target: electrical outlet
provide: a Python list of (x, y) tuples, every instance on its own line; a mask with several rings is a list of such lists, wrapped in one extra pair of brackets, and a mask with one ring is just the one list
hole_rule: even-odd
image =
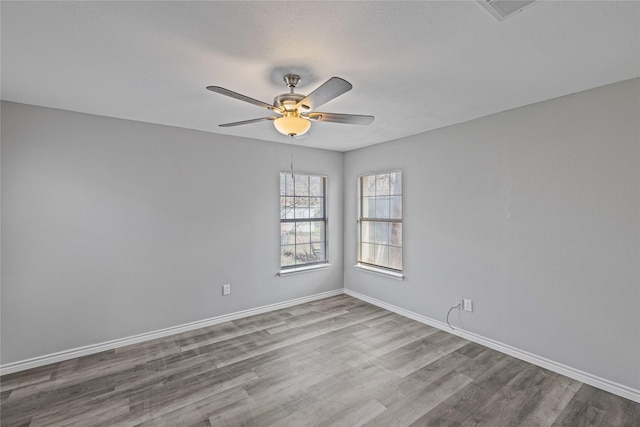
[(457, 301), (457, 307), (459, 310), (463, 310), (464, 305), (463, 304), (463, 300), (462, 298), (458, 298)]
[(223, 296), (229, 295), (231, 292), (231, 285), (229, 284), (224, 284), (222, 288), (222, 292)]
[(468, 299), (464, 299), (463, 302), (463, 309), (466, 311), (471, 312), (473, 311), (472, 300)]

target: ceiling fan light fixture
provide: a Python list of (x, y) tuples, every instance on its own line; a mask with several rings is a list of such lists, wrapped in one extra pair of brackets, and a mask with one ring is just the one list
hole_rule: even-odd
[(279, 132), (285, 135), (293, 136), (302, 135), (306, 133), (309, 129), (312, 123), (308, 120), (300, 117), (298, 115), (292, 114), (277, 118), (273, 122), (276, 129)]
[(221, 127), (230, 127), (249, 124), (264, 121), (273, 121), (276, 129), (280, 133), (287, 136), (295, 136), (307, 134), (311, 126), (311, 121), (316, 121), (364, 125), (370, 124), (374, 120), (374, 116), (313, 112), (316, 108), (352, 89), (352, 85), (344, 79), (337, 77), (332, 77), (309, 94), (307, 96), (293, 92), (300, 80), (300, 76), (293, 74), (286, 74), (284, 80), (291, 92), (277, 95), (271, 105), (219, 86), (206, 86), (208, 90), (258, 106), (276, 113), (280, 116), (272, 116), (236, 122), (220, 124)]

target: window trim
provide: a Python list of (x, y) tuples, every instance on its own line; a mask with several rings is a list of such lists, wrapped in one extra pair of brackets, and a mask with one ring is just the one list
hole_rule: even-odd
[(285, 269), (280, 268), (282, 269), (276, 274), (281, 277), (296, 274), (304, 273), (326, 269), (330, 268), (331, 264), (327, 262), (319, 263), (310, 264), (298, 267), (294, 267)]
[(403, 273), (396, 270), (387, 269), (385, 268), (364, 263), (358, 263), (354, 265), (356, 269), (367, 272), (373, 274), (387, 277), (402, 281), (405, 279), (405, 275)]
[[(399, 280), (404, 280), (404, 271), (405, 267), (404, 262), (404, 238), (402, 244), (402, 270), (399, 270), (375, 264), (372, 264), (361, 261), (361, 257), (362, 241), (361, 242), (362, 225), (362, 221), (383, 222), (403, 224), (402, 231), (404, 237), (404, 212), (405, 199), (404, 195), (405, 181), (405, 175), (402, 169), (393, 169), (388, 170), (365, 173), (362, 173), (357, 176), (357, 218), (356, 257), (356, 263), (354, 267), (359, 270), (392, 278)], [(400, 172), (402, 175), (402, 191), (401, 195), (402, 211), (402, 216), (400, 220), (388, 218), (365, 219), (362, 215), (363, 203), (363, 177), (387, 174)]]
[[(283, 174), (289, 174), (318, 177), (322, 179), (323, 186), (322, 190), (323, 208), (323, 217), (319, 218), (279, 218), (279, 228), (284, 223), (309, 222), (322, 222), (324, 225), (324, 260), (284, 266), (281, 264), (282, 258), (280, 258), (280, 269), (277, 275), (282, 276), (318, 270), (330, 267), (329, 256), (329, 236), (328, 232), (329, 228), (328, 201), (327, 192), (328, 184), (328, 175), (320, 173), (312, 173), (300, 171), (281, 171), (279, 175), (280, 180)], [(282, 248), (282, 234), (280, 240), (280, 255)], [(289, 197), (281, 194), (281, 190), (279, 190), (279, 197)], [(282, 209), (282, 204), (279, 205)]]

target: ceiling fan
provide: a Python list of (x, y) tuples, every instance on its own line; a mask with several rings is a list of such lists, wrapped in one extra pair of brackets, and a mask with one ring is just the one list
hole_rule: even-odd
[(309, 130), (312, 121), (321, 121), (346, 124), (367, 125), (374, 121), (374, 116), (317, 112), (316, 108), (352, 89), (352, 85), (344, 79), (337, 77), (332, 77), (312, 92), (306, 96), (293, 92), (300, 80), (300, 76), (295, 74), (285, 74), (284, 81), (289, 88), (291, 92), (278, 95), (274, 98), (273, 104), (269, 104), (218, 86), (207, 86), (208, 90), (262, 107), (276, 113), (278, 115), (229, 123), (220, 124), (221, 127), (231, 127), (263, 121), (273, 121), (276, 129), (281, 133), (292, 137), (305, 134)]

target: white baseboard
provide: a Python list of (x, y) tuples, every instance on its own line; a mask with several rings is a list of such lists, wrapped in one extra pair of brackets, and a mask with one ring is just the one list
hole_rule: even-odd
[(267, 312), (273, 311), (333, 296), (344, 294), (344, 289), (339, 289), (325, 292), (291, 300), (250, 309), (176, 326), (141, 334), (124, 338), (62, 351), (21, 361), (0, 365), (0, 375), (8, 374), (80, 357), (100, 352), (143, 342), (185, 332)]
[(220, 316), (124, 338), (63, 351), (51, 354), (11, 363), (0, 366), (0, 375), (8, 374), (63, 361), (121, 347), (198, 329), (250, 316), (277, 310), (337, 295), (346, 294), (403, 316), (445, 331), (533, 364), (636, 402), (640, 403), (640, 390), (629, 387), (579, 370), (470, 332), (458, 328), (451, 330), (446, 323), (407, 310), (348, 289), (340, 289), (326, 292)]
[(445, 331), (482, 345), (568, 377), (630, 400), (640, 403), (640, 390), (635, 389), (588, 373), (502, 343), (458, 328), (452, 331), (447, 324), (376, 299), (345, 288), (344, 293), (390, 311), (428, 325)]

